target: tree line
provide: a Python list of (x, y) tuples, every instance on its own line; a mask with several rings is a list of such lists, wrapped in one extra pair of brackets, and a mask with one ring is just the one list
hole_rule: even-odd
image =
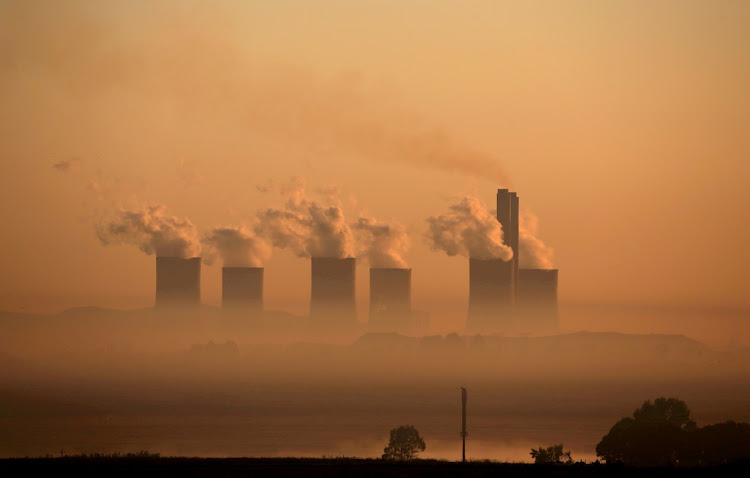
[(673, 398), (661, 398), (644, 402), (642, 406), (635, 410), (632, 417), (625, 417), (618, 421), (602, 439), (596, 448), (597, 455), (608, 463), (619, 463), (638, 466), (657, 466), (674, 465), (689, 466), (722, 464), (746, 460), (750, 460), (750, 424), (730, 421), (700, 427), (690, 418), (690, 410), (684, 401)]
[[(690, 410), (683, 400), (661, 397), (652, 401), (646, 401), (634, 411), (632, 417), (625, 417), (618, 421), (596, 446), (596, 456), (610, 464), (622, 464), (634, 466), (700, 466), (726, 464), (741, 461), (750, 461), (750, 423), (727, 421), (699, 428), (690, 416)], [(414, 426), (406, 425), (391, 430), (389, 442), (381, 458), (392, 460), (411, 460), (426, 448), (424, 441)], [(571, 451), (563, 451), (563, 443), (531, 450), (531, 456), (537, 464), (572, 464)]]

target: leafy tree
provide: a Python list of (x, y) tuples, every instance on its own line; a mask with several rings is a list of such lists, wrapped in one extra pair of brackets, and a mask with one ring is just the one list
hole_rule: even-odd
[(617, 422), (597, 446), (596, 451), (598, 456), (603, 458), (609, 463), (619, 462), (631, 465), (652, 466), (672, 464), (689, 465), (711, 465), (729, 463), (750, 459), (750, 424), (730, 421), (698, 428), (690, 418), (690, 412), (685, 403), (676, 399), (659, 398), (652, 403), (647, 401), (633, 414), (633, 418), (626, 417)]
[(685, 402), (674, 398), (662, 398), (655, 399), (653, 404), (649, 401), (645, 401), (640, 409), (634, 410), (634, 418), (637, 422), (664, 424), (668, 424), (684, 430), (693, 430), (697, 427), (695, 423), (690, 417), (690, 411)]
[(685, 402), (674, 398), (667, 399), (662, 397), (653, 402), (647, 401), (633, 413), (633, 418), (626, 417), (617, 422), (597, 446), (596, 451), (597, 455), (610, 463), (621, 463), (644, 466), (666, 465), (679, 461), (680, 452), (686, 449), (687, 442), (690, 438), (688, 434), (696, 430), (695, 422), (689, 418), (690, 412)]
[(552, 445), (545, 448), (540, 446), (538, 449), (531, 449), (531, 457), (535, 459), (535, 464), (567, 464), (572, 463), (571, 452), (569, 451), (563, 452), (563, 444)]
[(694, 453), (692, 457), (695, 463), (710, 465), (728, 463), (744, 460), (750, 460), (750, 424), (729, 421), (703, 427), (698, 430), (697, 437), (690, 450)]
[(410, 425), (406, 425), (390, 430), (390, 440), (388, 446), (384, 448), (383, 459), (402, 460), (410, 460), (415, 458), (418, 452), (425, 450), (426, 446), (424, 441), (414, 426)]

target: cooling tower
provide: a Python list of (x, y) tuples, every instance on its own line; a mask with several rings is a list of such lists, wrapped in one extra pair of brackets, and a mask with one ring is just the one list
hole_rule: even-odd
[(518, 325), (521, 330), (555, 330), (558, 326), (558, 269), (519, 269), (519, 281), (516, 284), (516, 313), (518, 321)]
[(310, 317), (313, 322), (320, 325), (352, 324), (356, 323), (355, 282), (355, 272), (356, 262), (355, 258), (332, 258), (312, 257), (311, 262), (311, 290)]
[(369, 327), (370, 331), (393, 332), (407, 328), (410, 324), (411, 314), (411, 269), (403, 268), (370, 268), (370, 290)]
[(520, 220), (519, 211), (519, 198), (514, 191), (511, 195), (511, 219), (510, 244), (515, 260), (513, 261), (514, 265), (514, 283), (517, 283), (519, 276), (520, 255), (519, 246), (519, 224)]
[(261, 267), (222, 267), (222, 306), (226, 309), (230, 309), (260, 311), (263, 309), (263, 281), (264, 269)]
[(510, 330), (513, 326), (512, 310), (514, 299), (514, 259), (503, 261), (499, 259), (484, 260), (476, 259), (470, 259), (469, 310), (466, 330), (473, 333), (486, 333)]
[(156, 257), (156, 306), (200, 306), (200, 291), (201, 257), (186, 259), (175, 257)]

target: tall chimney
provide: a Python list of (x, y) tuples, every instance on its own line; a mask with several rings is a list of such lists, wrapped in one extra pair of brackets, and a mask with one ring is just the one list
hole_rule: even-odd
[(519, 327), (525, 330), (556, 330), (558, 326), (558, 269), (520, 269), (516, 295), (516, 312), (519, 319)]
[(356, 323), (355, 280), (356, 258), (342, 258), (312, 257), (311, 262), (311, 293), (310, 314), (311, 320), (321, 325), (352, 324)]
[(405, 268), (370, 268), (370, 293), (369, 326), (372, 331), (393, 332), (406, 328), (411, 317), (411, 269)]
[(469, 311), (466, 330), (477, 333), (509, 330), (513, 327), (512, 309), (514, 298), (514, 285), (513, 274), (515, 257), (509, 261), (498, 259), (483, 260), (470, 258), (469, 262), (470, 268), (469, 301)]
[(261, 311), (263, 308), (263, 283), (264, 269), (261, 267), (222, 267), (222, 306), (227, 309)]
[(514, 281), (517, 280), (518, 273), (519, 227), (519, 199), (517, 193), (511, 192), (507, 189), (498, 189), (497, 196), (497, 217), (503, 228), (503, 242), (512, 249), (515, 260), (514, 271)]
[(197, 257), (186, 259), (175, 257), (156, 257), (156, 306), (200, 306), (200, 288), (201, 258)]

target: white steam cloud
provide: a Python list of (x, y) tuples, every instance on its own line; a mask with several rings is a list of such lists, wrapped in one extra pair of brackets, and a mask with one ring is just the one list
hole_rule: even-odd
[(351, 226), (357, 237), (360, 254), (366, 258), (371, 267), (382, 268), (406, 268), (408, 263), (402, 258), (409, 246), (409, 239), (405, 229), (400, 223), (382, 223), (373, 218), (360, 216), (357, 221)]
[(155, 254), (160, 257), (175, 257), (188, 258), (197, 256), (202, 252), (196, 228), (188, 218), (181, 218), (169, 215), (165, 206), (160, 204), (156, 204), (137, 209), (119, 209), (112, 218), (100, 220), (96, 225), (97, 236), (103, 245), (120, 244), (134, 245), (147, 254)]
[(282, 187), (282, 193), (288, 197), (283, 208), (277, 209), (270, 208), (260, 211), (257, 216), (259, 221), (255, 228), (255, 233), (269, 241), (273, 246), (282, 249), (288, 249), (300, 257), (328, 257), (339, 258), (354, 257), (355, 251), (353, 236), (340, 204), (336, 201), (329, 205), (322, 205), (306, 197), (304, 180), (296, 179), (292, 184)]
[(466, 196), (459, 202), (450, 206), (447, 214), (427, 218), (429, 228), (427, 237), (434, 249), (443, 251), (450, 256), (461, 255), (469, 258), (482, 259), (501, 259), (508, 262), (513, 256), (513, 250), (504, 243), (502, 226), (497, 219), (478, 198)]
[(553, 269), (553, 264), (552, 260), (553, 254), (553, 249), (547, 246), (537, 237), (538, 231), (538, 218), (532, 213), (526, 211), (521, 213), (519, 224), (519, 267), (524, 268)]
[(231, 267), (262, 267), (265, 260), (269, 258), (272, 252), (266, 241), (255, 235), (253, 231), (243, 226), (226, 226), (213, 228), (202, 237), (204, 263), (210, 265), (220, 256), (224, 266)]

